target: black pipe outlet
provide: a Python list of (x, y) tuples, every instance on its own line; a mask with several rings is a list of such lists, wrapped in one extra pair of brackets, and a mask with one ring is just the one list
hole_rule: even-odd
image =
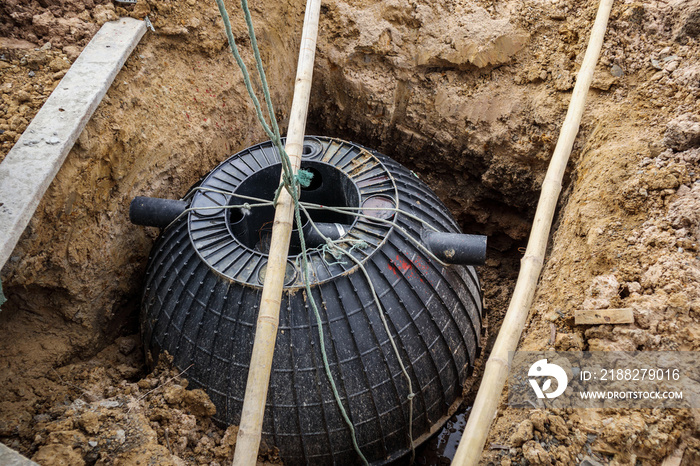
[(130, 205), (129, 216), (131, 222), (136, 225), (157, 227), (162, 229), (166, 227), (180, 215), (184, 212), (188, 205), (187, 201), (156, 198), (137, 196), (132, 201)]
[(486, 256), (487, 237), (482, 235), (474, 235), (466, 234), (425, 231), (422, 236), (424, 244), (437, 258), (446, 263), (473, 266), (484, 265)]
[(347, 225), (336, 223), (315, 223), (315, 229), (309, 222), (304, 228), (305, 241), (308, 247), (315, 248), (325, 244), (325, 238), (332, 240), (336, 240), (342, 237), (351, 230), (351, 225)]

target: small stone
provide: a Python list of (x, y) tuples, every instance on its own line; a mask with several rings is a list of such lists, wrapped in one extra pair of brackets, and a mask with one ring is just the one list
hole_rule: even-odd
[(515, 431), (510, 438), (511, 445), (518, 447), (522, 445), (526, 442), (533, 439), (533, 423), (528, 419), (526, 419), (520, 423)]
[(75, 61), (80, 54), (81, 52), (81, 48), (77, 46), (71, 45), (63, 47), (63, 51), (71, 62)]
[(545, 424), (547, 420), (547, 415), (544, 411), (537, 410), (530, 416), (530, 420), (532, 421), (534, 428), (543, 433), (546, 431)]
[(522, 449), (524, 458), (528, 461), (533, 465), (538, 466), (538, 465), (547, 466), (552, 465), (552, 460), (551, 456), (538, 442), (531, 440), (524, 444)]
[(642, 289), (641, 285), (636, 281), (632, 282), (629, 282), (627, 286), (630, 293), (641, 293)]
[(90, 440), (89, 442), (88, 440), (88, 444), (91, 448), (95, 448), (98, 444), (98, 442), (94, 440)]
[(103, 25), (107, 22), (117, 20), (118, 18), (117, 13), (116, 15), (114, 4), (109, 3), (105, 5), (98, 5), (93, 9), (92, 14), (95, 21), (99, 26)]
[(589, 456), (584, 456), (579, 465), (580, 466), (603, 466), (603, 464), (595, 460)]
[(167, 403), (172, 405), (176, 405), (182, 402), (185, 390), (181, 385), (171, 385), (166, 387), (163, 394), (164, 398)]
[(560, 351), (570, 351), (568, 350), (582, 351), (584, 347), (584, 343), (583, 339), (580, 334), (572, 333), (557, 333), (555, 341), (555, 348)]
[(83, 430), (89, 434), (95, 434), (99, 431), (100, 427), (99, 421), (99, 417), (97, 413), (91, 411), (87, 411), (80, 416), (79, 420), (79, 424)]
[(31, 79), (32, 78), (35, 76), (35, 72), (33, 71), (29, 71), (28, 75)]
[(190, 412), (196, 416), (213, 416), (216, 412), (216, 408), (204, 391), (200, 389), (196, 389), (194, 390), (189, 390), (184, 392), (183, 398), (184, 404), (189, 408)]
[(675, 151), (684, 151), (700, 144), (700, 118), (691, 113), (684, 113), (668, 123), (664, 135), (663, 144)]
[(68, 70), (62, 70), (53, 74), (52, 77), (53, 80), (59, 80), (61, 79), (67, 74)]
[(50, 67), (51, 71), (56, 72), (64, 70), (70, 68), (70, 62), (66, 59), (56, 57), (49, 64), (49, 69)]
[(45, 414), (39, 414), (33, 417), (35, 423), (48, 422), (51, 420), (51, 416), (49, 414), (43, 413)]
[(623, 70), (619, 65), (615, 64), (614, 64), (611, 69), (611, 74), (615, 77), (620, 77), (624, 75), (624, 71)]
[(617, 78), (607, 73), (596, 73), (591, 84), (592, 88), (605, 91), (609, 90), (611, 86), (617, 82)]
[(136, 339), (129, 337), (120, 338), (117, 342), (119, 351), (124, 355), (128, 355), (135, 349), (136, 345)]
[(45, 51), (51, 50), (52, 46), (51, 42), (47, 42), (38, 50)]
[(618, 294), (619, 287), (619, 283), (615, 276), (611, 274), (607, 275), (602, 275), (594, 277), (587, 292), (587, 297), (584, 301), (582, 307), (585, 309), (604, 309), (609, 307), (611, 299)]
[(568, 437), (569, 431), (564, 420), (561, 416), (551, 415), (548, 418), (549, 425), (549, 429), (554, 435), (558, 440), (562, 441)]
[(120, 406), (119, 402), (115, 400), (104, 400), (99, 402), (99, 405), (106, 408), (115, 408)]
[(16, 92), (15, 97), (19, 103), (22, 103), (27, 102), (31, 100), (31, 94), (28, 92), (24, 90), (20, 90)]

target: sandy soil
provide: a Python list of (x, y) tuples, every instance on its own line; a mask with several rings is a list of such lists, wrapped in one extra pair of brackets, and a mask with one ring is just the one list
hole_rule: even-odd
[[(100, 24), (120, 16), (149, 17), (157, 30), (143, 38), (76, 144), (1, 276), (8, 300), (0, 313), (0, 440), (42, 464), (222, 464), (230, 460), (235, 430), (224, 431), (210, 422), (212, 406), (204, 393), (186, 390), (186, 376), (163, 365), (150, 374), (144, 367), (136, 323), (141, 280), (148, 252), (156, 233), (128, 224), (128, 203), (136, 194), (175, 198), (228, 155), (263, 139), (228, 50), (214, 2), (149, 0), (127, 7), (102, 1), (7, 0), (0, 5), (0, 159), (4, 156)], [(505, 311), (539, 191), (585, 48), (596, 5), (575, 2), (439, 0), (434, 2), (349, 0), (324, 2), (308, 132), (341, 137), (374, 147), (408, 166), (430, 184), (468, 231), (490, 235), (489, 261), (481, 271), (489, 316), (485, 332), (491, 344)], [(675, 0), (643, 3), (616, 2), (582, 126), (574, 150), (539, 291), (521, 345), (522, 349), (593, 350), (698, 350), (700, 345), (700, 265), (698, 258), (700, 195), (700, 55), (698, 48), (700, 1)], [(679, 410), (534, 411), (506, 408), (505, 397), (485, 449), (482, 464), (578, 464), (588, 457), (603, 464), (656, 464), (676, 454), (686, 465), (700, 462), (700, 421), (695, 413)], [(290, 99), (304, 4), (288, 1), (252, 2), (256, 24), (278, 115), (284, 126)], [(637, 319), (631, 325), (576, 327), (572, 310), (585, 307), (634, 307)], [(245, 28), (235, 2), (228, 2), (236, 37), (249, 60)], [(439, 452), (421, 457), (421, 461), (444, 461)], [(600, 282), (617, 283), (601, 292)]]

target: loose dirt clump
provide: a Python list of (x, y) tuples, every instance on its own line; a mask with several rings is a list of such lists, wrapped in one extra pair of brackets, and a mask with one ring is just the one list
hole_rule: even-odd
[(42, 465), (81, 464), (113, 465), (152, 464), (226, 464), (232, 461), (237, 430), (235, 426), (224, 430), (214, 425), (210, 418), (217, 410), (202, 390), (187, 390), (186, 373), (171, 368), (168, 357), (163, 357), (154, 371), (144, 376), (135, 368), (143, 365), (141, 349), (138, 335), (118, 339), (87, 362), (66, 365), (46, 375), (48, 386), (55, 386), (59, 389), (49, 398), (36, 405), (32, 428), (31, 451), (36, 451), (32, 458)]
[[(149, 17), (157, 31), (146, 35), (127, 62), (68, 157), (1, 275), (8, 301), (0, 314), (0, 440), (43, 464), (223, 464), (230, 461), (236, 429), (224, 430), (211, 423), (212, 405), (202, 392), (187, 390), (186, 376), (163, 363), (150, 373), (144, 366), (137, 331), (138, 304), (146, 258), (157, 232), (128, 224), (128, 203), (136, 195), (176, 198), (227, 156), (264, 139), (228, 49), (214, 2), (141, 0), (134, 6), (102, 1), (7, 0), (0, 5), (0, 159), (4, 157), (100, 24), (120, 16)], [(382, 151), (414, 170), (439, 194), (467, 232), (488, 234), (491, 248), (482, 275), (487, 310), (484, 356), (476, 369), (477, 379), (507, 307), (542, 182), (585, 49), (597, 5), (560, 1), (495, 2), (478, 0), (398, 1), (324, 1), (308, 132), (347, 138)], [(700, 217), (700, 110), (699, 1), (682, 0), (671, 2), (616, 2), (566, 179), (540, 287), (520, 347), (525, 350), (698, 350), (700, 345)], [(700, 462), (700, 424), (696, 413), (683, 410), (518, 410), (505, 406), (505, 397), (482, 457), (482, 464), (658, 464), (666, 458), (682, 458), (684, 465)], [(284, 131), (291, 97), (304, 2), (256, 2), (252, 9), (275, 106)], [(574, 326), (575, 308), (633, 307), (634, 325)], [(246, 29), (236, 2), (227, 2), (235, 35), (249, 64), (251, 56)], [(433, 444), (419, 461), (447, 461)], [(473, 400), (477, 383), (464, 394)]]

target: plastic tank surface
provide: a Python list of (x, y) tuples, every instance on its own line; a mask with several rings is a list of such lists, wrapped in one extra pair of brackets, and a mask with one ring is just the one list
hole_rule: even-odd
[[(479, 352), (482, 300), (478, 276), (472, 266), (441, 265), (419, 245), (427, 227), (418, 218), (441, 232), (461, 232), (445, 206), (416, 175), (389, 158), (358, 145), (330, 138), (306, 137), (301, 167), (314, 174), (309, 187), (301, 189), (301, 202), (343, 208), (339, 211), (309, 207), (311, 220), (337, 229), (338, 245), (356, 260), (316, 248), (308, 251), (311, 290), (320, 311), (329, 365), (345, 408), (355, 427), (359, 446), (370, 463), (383, 464), (410, 453), (409, 418), (416, 446), (438, 430), (461, 403), (462, 387)], [(141, 315), (142, 334), (151, 362), (164, 350), (173, 356), (175, 367), (186, 369), (191, 388), (204, 388), (217, 408), (215, 419), (227, 425), (239, 425), (265, 270), (274, 208), (256, 205), (254, 198), (271, 200), (279, 184), (281, 167), (277, 151), (269, 141), (239, 152), (214, 169), (184, 199), (190, 209), (164, 229), (153, 248), (148, 266)], [(359, 462), (324, 369), (316, 320), (303, 286), (299, 242), (295, 239), (291, 244), (263, 429), (263, 442), (277, 447), (284, 464), (355, 464)], [(409, 414), (409, 388), (379, 313), (383, 313), (413, 386), (412, 410)], [(376, 306), (373, 289), (382, 305)], [(354, 260), (362, 264), (368, 277)]]

